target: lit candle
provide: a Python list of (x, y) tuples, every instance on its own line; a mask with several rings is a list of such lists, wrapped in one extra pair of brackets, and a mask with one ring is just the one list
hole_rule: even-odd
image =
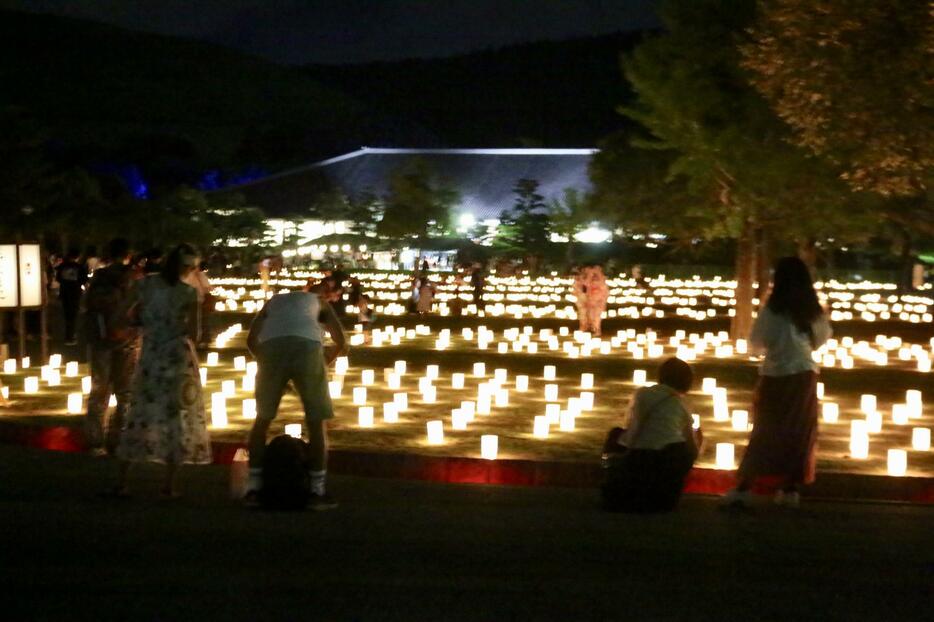
[(62, 361), (62, 354), (52, 354), (49, 359), (49, 368), (55, 369), (61, 367)]
[(715, 466), (716, 469), (725, 470), (729, 470), (733, 469), (735, 465), (734, 450), (734, 445), (731, 443), (716, 443)]
[(851, 421), (850, 444), (850, 454), (852, 458), (859, 459), (864, 459), (868, 458), (869, 439), (867, 422), (864, 420), (856, 420)]
[(473, 377), (484, 377), (486, 373), (485, 370), (485, 363), (479, 362), (473, 364)]
[(917, 427), (912, 429), (912, 449), (919, 451), (928, 451), (931, 447), (931, 430), (928, 428)]
[(224, 393), (216, 392), (212, 394), (211, 423), (212, 426), (218, 428), (223, 428), (227, 426), (226, 397)]
[(544, 416), (535, 416), (533, 424), (533, 435), (537, 438), (547, 438), (549, 434), (549, 424), (548, 419)]
[(715, 421), (725, 421), (729, 420), (729, 414), (726, 388), (718, 387), (714, 389), (712, 396), (713, 398), (713, 413)]
[(822, 405), (822, 416), (824, 421), (828, 423), (834, 423), (838, 421), (839, 415), (839, 404), (832, 402), (824, 402)]
[(15, 359), (5, 359), (3, 367), (3, 374), (15, 374), (17, 367)]
[(234, 369), (237, 371), (246, 371), (246, 360), (245, 356), (236, 356), (234, 359)]
[(736, 431), (746, 431), (748, 427), (748, 411), (744, 410), (734, 410), (732, 414), (732, 429)]
[(545, 380), (552, 381), (556, 379), (556, 367), (553, 365), (546, 365), (543, 369), (543, 375)]
[(395, 402), (387, 402), (383, 404), (383, 420), (388, 423), (397, 423), (399, 419), (398, 416), (398, 409)]
[(495, 460), (498, 452), (498, 435), (481, 435), (481, 458), (489, 460)]
[(363, 406), (358, 408), (358, 426), (364, 428), (370, 428), (374, 426), (374, 411), (373, 407), (367, 406)]
[(405, 375), (406, 371), (407, 365), (406, 361), (402, 360), (397, 360), (394, 364), (394, 369), (396, 374), (400, 376)]
[(69, 393), (67, 399), (67, 412), (70, 414), (81, 414), (83, 411), (83, 394), (79, 392), (75, 393)]
[(349, 364), (348, 357), (344, 356), (340, 356), (335, 359), (335, 374), (340, 375), (345, 375), (349, 368)]
[(242, 400), (242, 405), (241, 403), (242, 417), (245, 419), (252, 420), (256, 418), (256, 400), (252, 398)]
[(429, 444), (433, 444), (435, 445), (442, 444), (444, 440), (443, 421), (439, 420), (432, 420), (427, 422), (426, 426), (427, 428), (427, 439)]
[(439, 378), (439, 374), (440, 370), (438, 365), (434, 364), (431, 364), (426, 367), (426, 377), (433, 380)]
[(590, 391), (584, 391), (580, 393), (580, 403), (582, 410), (588, 411), (593, 410), (594, 406), (594, 393)]
[(594, 385), (594, 375), (591, 373), (581, 373), (581, 388), (586, 389), (592, 389)]
[(65, 377), (78, 377), (78, 362), (72, 361), (67, 363), (66, 362), (65, 371)]
[(633, 383), (638, 386), (642, 386), (646, 384), (647, 378), (647, 371), (640, 369), (638, 369), (633, 372)]
[(706, 394), (712, 394), (717, 385), (716, 384), (716, 379), (711, 377), (705, 377), (702, 381), (702, 392)]
[(354, 387), (352, 395), (353, 395), (353, 405), (358, 406), (362, 406), (366, 404), (367, 396), (367, 389), (364, 387)]
[(862, 394), (860, 400), (860, 407), (861, 411), (867, 415), (876, 411), (877, 405), (877, 399), (875, 395), (871, 394)]
[(517, 391), (521, 392), (525, 392), (528, 390), (529, 382), (529, 377), (526, 375), (517, 375), (515, 379), (515, 387)]
[(219, 354), (216, 352), (208, 352), (206, 359), (206, 365), (212, 367), (218, 365), (219, 361)]
[(89, 394), (91, 390), (92, 386), (92, 379), (90, 376), (86, 376), (81, 379), (82, 392), (85, 394)]
[(889, 449), (887, 453), (887, 468), (889, 476), (905, 476), (907, 469), (907, 451), (900, 449)]

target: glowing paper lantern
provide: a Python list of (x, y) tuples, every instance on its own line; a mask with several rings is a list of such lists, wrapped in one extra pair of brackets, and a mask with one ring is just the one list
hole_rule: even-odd
[(258, 363), (255, 361), (251, 361), (246, 363), (245, 371), (247, 375), (252, 376), (256, 376), (258, 369)]
[(692, 419), (692, 429), (696, 430), (700, 428), (700, 416), (697, 414), (693, 414), (691, 415)]
[(302, 425), (299, 423), (294, 423), (292, 424), (286, 424), (284, 428), (285, 434), (294, 438), (302, 438)]
[(67, 399), (67, 412), (70, 414), (81, 414), (83, 411), (83, 394), (79, 392), (77, 393), (69, 393)]
[(213, 427), (222, 428), (226, 427), (227, 425), (226, 397), (224, 393), (216, 393), (212, 393), (211, 423)]
[(341, 397), (342, 389), (342, 383), (338, 380), (333, 380), (328, 382), (328, 387), (329, 395), (332, 399), (336, 399)]
[(718, 387), (714, 389), (712, 396), (713, 398), (713, 413), (715, 421), (725, 421), (729, 420), (729, 413), (726, 388)]
[(387, 380), (387, 385), (389, 389), (394, 391), (401, 389), (401, 376), (394, 371), (388, 375)]
[(816, 386), (816, 394), (818, 399), (823, 399), (824, 397), (824, 383), (822, 382), (818, 382)]
[(892, 409), (892, 421), (897, 425), (907, 425), (909, 422), (909, 415), (908, 406), (905, 404), (893, 404)]
[(550, 403), (546, 405), (545, 412), (545, 416), (548, 420), (550, 424), (558, 424), (560, 419), (560, 411), (561, 413), (560, 405), (556, 403)]
[(242, 417), (245, 419), (252, 420), (256, 418), (256, 400), (252, 398), (242, 400), (241, 407)]
[(236, 394), (236, 382), (233, 380), (224, 380), (221, 384), (221, 391), (225, 397), (234, 397)]
[(387, 402), (383, 404), (383, 420), (388, 423), (395, 423), (399, 421), (398, 414), (398, 409), (395, 402)]
[(426, 377), (433, 380), (439, 378), (439, 366), (435, 364), (431, 364), (426, 367)]
[(349, 368), (349, 364), (348, 357), (344, 356), (340, 356), (335, 359), (335, 374), (340, 375), (345, 375)]
[(521, 392), (525, 392), (528, 390), (529, 382), (529, 377), (526, 375), (517, 375), (515, 379), (515, 387), (517, 391)]
[(868, 432), (876, 434), (881, 432), (883, 423), (883, 419), (881, 413), (877, 412), (873, 412), (866, 415), (867, 428)]
[(47, 381), (50, 387), (60, 386), (61, 382), (61, 372), (57, 369), (50, 369)]
[(31, 364), (31, 360), (29, 356), (21, 358), (20, 366), (22, 369), (26, 369), (30, 368)]
[(876, 411), (877, 407), (877, 399), (875, 395), (871, 394), (862, 394), (860, 400), (860, 407), (861, 411), (867, 415)]
[(422, 391), (422, 401), (430, 404), (436, 402), (436, 387), (430, 385), (425, 387), (424, 391)]
[(558, 400), (558, 384), (546, 384), (544, 390), (544, 397), (547, 402), (554, 402)]
[(246, 360), (245, 356), (236, 356), (234, 359), (234, 369), (237, 371), (246, 371)]
[(66, 362), (65, 371), (65, 377), (77, 377), (79, 372), (78, 367), (78, 362), (72, 361), (67, 363)]
[(633, 383), (638, 386), (642, 386), (646, 384), (647, 378), (647, 371), (640, 369), (638, 369), (633, 372)]
[(48, 366), (53, 369), (61, 367), (62, 363), (62, 354), (52, 354), (49, 359), (49, 363)]
[(474, 377), (484, 377), (486, 374), (485, 367), (485, 363), (478, 362), (473, 364), (472, 372)]
[(108, 407), (112, 408), (117, 406), (118, 403), (115, 395), (111, 394), (108, 401)]
[(481, 435), (481, 458), (489, 460), (495, 460), (498, 453), (498, 435)]
[(426, 426), (427, 430), (427, 439), (429, 444), (437, 445), (442, 444), (444, 440), (443, 421), (439, 420), (432, 420), (427, 422)]
[(553, 365), (546, 365), (543, 369), (543, 375), (545, 380), (552, 381), (556, 379), (556, 367)]
[(206, 359), (206, 365), (212, 367), (218, 365), (219, 361), (219, 354), (216, 352), (208, 352)]
[(855, 420), (851, 422), (850, 445), (850, 457), (857, 459), (868, 459), (869, 439), (867, 422), (864, 420)]
[(208, 371), (205, 367), (200, 367), (199, 372), (200, 382), (202, 387), (206, 386), (207, 382)]
[(716, 379), (711, 377), (705, 377), (702, 381), (702, 392), (706, 394), (711, 394), (716, 387)]
[(457, 430), (467, 430), (468, 418), (467, 416), (461, 409), (457, 408), (452, 410), (451, 416), (452, 424), (452, 429)]
[(86, 376), (81, 379), (82, 392), (85, 394), (89, 394), (91, 390), (92, 386), (92, 379), (90, 376)]
[(362, 406), (366, 404), (367, 396), (367, 389), (364, 387), (354, 387), (352, 395), (353, 395), (353, 405), (358, 406)]
[(396, 406), (397, 413), (405, 412), (408, 408), (408, 394), (403, 392), (404, 393), (395, 393), (393, 396), (393, 401)]
[(373, 385), (375, 381), (375, 371), (372, 369), (364, 369), (361, 373), (361, 381), (362, 385), (367, 386)]
[(931, 430), (928, 428), (915, 427), (912, 431), (912, 449), (919, 451), (928, 451), (931, 447)]
[(374, 411), (373, 407), (367, 406), (363, 406), (358, 409), (358, 423), (359, 427), (370, 428), (374, 426)]
[(887, 468), (889, 476), (905, 476), (907, 469), (907, 451), (900, 449), (889, 449), (887, 453)]
[(559, 413), (559, 431), (568, 432), (574, 431), (575, 427), (575, 414), (570, 411), (566, 410)]
[(490, 415), (492, 406), (491, 400), (489, 395), (482, 395), (484, 396), (479, 396), (476, 402), (476, 414), (483, 415)]
[(828, 423), (834, 423), (838, 421), (839, 415), (839, 406), (837, 403), (829, 402), (822, 403), (822, 416), (824, 421)]
[(906, 403), (909, 410), (909, 416), (913, 418), (921, 418), (923, 409), (922, 396), (920, 390), (906, 390)]
[(594, 393), (590, 391), (584, 391), (580, 393), (580, 401), (581, 409), (587, 411), (593, 410), (594, 406)]
[(586, 389), (592, 389), (594, 385), (594, 375), (591, 373), (581, 373), (581, 388)]
[(453, 389), (463, 389), (465, 385), (465, 375), (462, 373), (452, 373), (452, 379), (451, 384)]
[(738, 431), (746, 431), (748, 428), (748, 411), (744, 410), (734, 410), (732, 414), (732, 429)]
[(506, 383), (508, 378), (508, 371), (503, 368), (498, 368), (494, 370), (494, 381), (500, 384)]
[(17, 367), (15, 359), (5, 359), (3, 367), (3, 374), (15, 374)]
[(715, 466), (716, 469), (725, 470), (731, 470), (735, 468), (734, 447), (733, 443), (716, 443)]
[(251, 392), (255, 391), (255, 376), (246, 374), (242, 377), (241, 382), (241, 387), (242, 391), (247, 392)]
[(549, 424), (548, 419), (544, 416), (535, 416), (533, 424), (533, 436), (537, 438), (547, 438), (549, 434)]

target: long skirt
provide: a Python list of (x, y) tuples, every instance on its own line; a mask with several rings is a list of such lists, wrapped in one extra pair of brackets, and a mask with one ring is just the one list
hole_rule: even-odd
[(817, 374), (812, 371), (785, 376), (760, 376), (753, 398), (753, 427), (748, 446), (738, 471), (739, 479), (748, 481), (761, 476), (773, 476), (782, 479), (784, 485), (808, 484), (815, 480), (815, 454), (818, 426), (817, 421), (818, 401), (816, 392)]

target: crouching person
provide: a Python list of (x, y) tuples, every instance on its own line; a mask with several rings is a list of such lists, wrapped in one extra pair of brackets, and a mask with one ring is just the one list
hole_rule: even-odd
[(702, 440), (701, 429), (693, 430), (693, 420), (681, 397), (690, 390), (694, 374), (688, 364), (677, 358), (670, 358), (660, 366), (656, 385), (638, 389), (631, 400), (627, 428), (614, 428), (609, 432), (604, 448), (604, 479), (601, 490), (605, 509), (614, 511), (637, 512), (667, 512), (675, 509), (680, 498), (685, 479), (698, 455)]
[[(262, 489), (263, 460), (268, 429), (275, 417), (286, 386), (291, 382), (303, 405), (308, 441), (308, 463), (310, 484), (309, 503), (314, 510), (336, 508), (336, 502), (325, 490), (327, 460), (327, 420), (334, 416), (328, 388), (326, 367), (346, 350), (346, 339), (341, 325), (331, 306), (314, 292), (307, 289), (303, 291), (277, 294), (269, 300), (252, 324), (246, 344), (258, 362), (256, 385), (256, 419), (248, 439), (249, 465), (246, 500), (251, 505), (257, 502)], [(322, 323), (326, 326), (334, 343), (325, 349)]]

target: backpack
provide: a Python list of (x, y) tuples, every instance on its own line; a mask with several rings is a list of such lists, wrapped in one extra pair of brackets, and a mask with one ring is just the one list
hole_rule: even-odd
[(308, 451), (308, 445), (303, 440), (286, 435), (281, 435), (272, 439), (263, 453), (262, 480), (263, 484), (258, 496), (261, 507), (268, 510), (293, 511), (303, 510), (307, 505), (310, 494), (310, 481)]
[(87, 336), (90, 343), (121, 343), (134, 339), (136, 332), (129, 317), (131, 310), (126, 307), (129, 291), (134, 285), (133, 275), (130, 269), (122, 266), (110, 266), (98, 271), (90, 283), (85, 297), (87, 330)]

